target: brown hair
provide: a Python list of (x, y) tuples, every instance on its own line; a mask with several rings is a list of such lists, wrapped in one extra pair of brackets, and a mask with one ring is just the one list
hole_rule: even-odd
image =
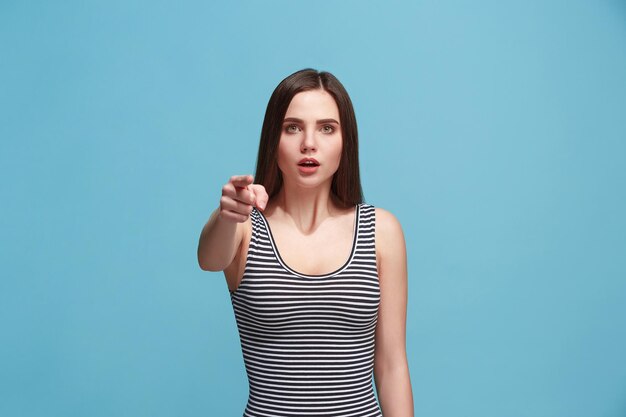
[(346, 90), (336, 77), (329, 73), (308, 68), (296, 72), (283, 79), (273, 92), (268, 103), (262, 128), (256, 166), (255, 182), (265, 187), (270, 199), (279, 192), (283, 184), (282, 174), (278, 168), (277, 159), (277, 150), (280, 139), (283, 122), (288, 106), (295, 95), (300, 92), (319, 89), (326, 91), (333, 97), (338, 107), (343, 140), (342, 153), (338, 169), (332, 178), (331, 191), (339, 203), (345, 207), (353, 206), (364, 201), (360, 180), (358, 152), (358, 135), (356, 119), (352, 103)]

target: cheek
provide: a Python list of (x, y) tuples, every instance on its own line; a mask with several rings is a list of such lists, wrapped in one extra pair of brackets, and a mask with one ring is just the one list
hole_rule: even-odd
[(277, 161), (279, 166), (282, 167), (286, 164), (289, 159), (292, 152), (289, 148), (286, 143), (281, 140), (278, 145), (277, 154)]
[(340, 138), (337, 144), (335, 144), (335, 154), (338, 161), (341, 159), (341, 156), (343, 148), (343, 142)]

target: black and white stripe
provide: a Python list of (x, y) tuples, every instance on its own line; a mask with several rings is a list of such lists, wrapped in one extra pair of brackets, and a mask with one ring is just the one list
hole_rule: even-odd
[(322, 275), (308, 275), (293, 270), (281, 259), (266, 219), (255, 207), (251, 214), (253, 230), (242, 280), (237, 290), (230, 293), (241, 342), (243, 357), (248, 377), (250, 393), (243, 417), (261, 417), (382, 416), (374, 391), (372, 381), (374, 350), (374, 339), (380, 296), (374, 240), (375, 216), (374, 206), (362, 203), (355, 206), (356, 218), (352, 251), (346, 263), (334, 272)]

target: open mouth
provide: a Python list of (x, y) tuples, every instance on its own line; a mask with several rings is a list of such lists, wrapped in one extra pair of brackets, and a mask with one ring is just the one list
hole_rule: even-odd
[(307, 167), (315, 167), (320, 165), (318, 161), (314, 158), (303, 158), (303, 159), (299, 161), (298, 165), (300, 166)]

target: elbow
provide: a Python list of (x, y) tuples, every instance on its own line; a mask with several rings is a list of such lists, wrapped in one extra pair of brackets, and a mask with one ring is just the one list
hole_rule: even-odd
[(197, 258), (198, 264), (201, 270), (206, 271), (215, 272), (222, 271), (226, 268), (225, 267), (220, 265), (215, 264), (205, 257), (200, 256), (199, 252)]
[(201, 270), (206, 271), (215, 272), (215, 269), (211, 267), (212, 266), (206, 264), (199, 261), (198, 264)]
[(209, 263), (198, 260), (198, 264), (201, 270), (206, 271), (213, 272), (217, 272), (222, 271), (226, 268), (224, 267)]
[(381, 376), (388, 375), (402, 374), (408, 372), (408, 361), (405, 350), (398, 350), (394, 354), (383, 356), (376, 356), (374, 363), (374, 373)]
[(223, 271), (224, 269), (225, 268), (219, 267), (215, 267), (217, 266), (207, 264), (205, 263), (200, 262), (198, 263), (201, 270), (205, 271), (214, 272)]

